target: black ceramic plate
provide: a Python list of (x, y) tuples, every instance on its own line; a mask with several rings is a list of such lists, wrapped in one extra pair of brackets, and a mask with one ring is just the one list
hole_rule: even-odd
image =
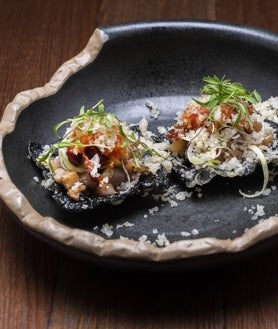
[[(268, 32), (246, 27), (212, 22), (175, 21), (171, 22), (149, 22), (100, 28), (97, 32), (104, 43), (99, 46), (95, 40), (90, 41), (84, 56), (79, 55), (65, 64), (42, 92), (25, 92), (29, 101), (25, 101), (23, 92), (13, 101), (12, 106), (20, 104), (14, 131), (8, 127), (13, 122), (11, 104), (7, 107), (2, 124), (4, 167), (13, 185), (25, 202), (29, 201), (27, 213), (22, 215), (22, 211), (10, 201), (11, 196), (2, 191), (1, 196), (4, 202), (27, 228), (52, 242), (60, 244), (65, 248), (86, 254), (89, 258), (100, 257), (104, 263), (107, 256), (115, 260), (160, 262), (182, 260), (179, 264), (188, 262), (190, 258), (219, 252), (240, 251), (265, 238), (276, 234), (276, 223), (257, 224), (263, 220), (278, 213), (276, 183), (271, 181), (272, 191), (268, 197), (264, 196), (254, 199), (244, 199), (237, 190), (255, 191), (261, 188), (262, 175), (259, 169), (255, 174), (243, 179), (215, 179), (209, 184), (193, 192), (191, 197), (179, 201), (176, 197), (177, 192), (185, 189), (173, 178), (173, 192), (166, 201), (151, 198), (133, 197), (118, 206), (106, 205), (92, 211), (76, 214), (61, 210), (45, 189), (32, 178), (41, 174), (27, 156), (28, 144), (30, 140), (45, 144), (53, 142), (52, 126), (58, 122), (76, 115), (81, 105), (90, 106), (103, 98), (107, 111), (116, 113), (120, 119), (129, 123), (136, 123), (144, 116), (149, 122), (149, 129), (156, 133), (159, 126), (168, 127), (173, 124), (177, 111), (183, 110), (191, 96), (198, 95), (202, 86), (202, 77), (215, 74), (220, 77), (225, 76), (234, 81), (239, 81), (249, 90), (257, 89), (265, 100), (272, 96), (278, 96), (278, 36)], [(85, 235), (104, 238), (93, 248), (68, 243), (68, 239), (57, 237), (48, 227), (44, 230), (31, 225), (26, 219), (31, 207), (39, 218), (53, 218), (54, 222)], [(55, 85), (59, 73), (74, 64), (90, 52), (94, 54), (90, 60), (80, 65)], [(153, 103), (161, 112), (157, 119), (151, 117), (147, 102)], [(257, 206), (262, 206), (265, 214), (257, 218), (253, 216)], [(109, 252), (101, 251), (102, 241), (111, 241)], [(182, 243), (198, 241), (197, 251), (190, 252), (189, 244)], [(166, 237), (164, 247), (156, 246), (161, 237)], [(137, 252), (131, 244), (125, 238), (136, 241)], [(225, 244), (229, 239), (241, 242), (230, 245)], [(146, 240), (150, 242), (140, 243), (138, 251), (138, 240)], [(114, 241), (121, 244), (114, 248)], [(252, 233), (245, 233), (253, 227)]]

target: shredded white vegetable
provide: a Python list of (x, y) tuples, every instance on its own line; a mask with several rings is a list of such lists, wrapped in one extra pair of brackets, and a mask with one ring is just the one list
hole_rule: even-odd
[(254, 145), (250, 145), (248, 148), (253, 151), (257, 155), (259, 160), (260, 160), (263, 172), (264, 179), (263, 186), (261, 190), (253, 194), (247, 194), (239, 190), (239, 193), (243, 196), (249, 198), (254, 198), (261, 195), (264, 191), (266, 188), (269, 181), (269, 174), (268, 165), (265, 157), (263, 153), (258, 146)]
[(80, 166), (78, 167), (72, 164), (69, 160), (66, 154), (66, 149), (64, 148), (60, 148), (58, 152), (59, 152), (60, 162), (62, 166), (66, 169), (67, 169), (78, 172), (79, 173), (83, 173), (85, 171), (83, 167)]

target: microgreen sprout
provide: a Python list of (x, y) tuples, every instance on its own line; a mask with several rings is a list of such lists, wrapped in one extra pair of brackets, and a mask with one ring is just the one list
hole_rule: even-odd
[(127, 147), (130, 151), (133, 157), (135, 162), (135, 165), (138, 169), (140, 166), (140, 162), (143, 158), (143, 157), (149, 153), (149, 154), (161, 156), (157, 151), (152, 148), (149, 148), (147, 144), (140, 140), (136, 135), (134, 131), (133, 131), (129, 134), (125, 133), (125, 132), (122, 125), (119, 126), (120, 133), (124, 139), (123, 143), (122, 144), (123, 147)]
[(215, 116), (217, 109), (220, 104), (225, 104), (233, 107), (237, 112), (237, 116), (234, 122), (233, 121), (233, 126), (237, 126), (243, 116), (244, 117), (248, 118), (249, 114), (248, 109), (248, 105), (258, 103), (262, 101), (260, 94), (255, 90), (250, 92), (245, 89), (241, 83), (237, 82), (232, 82), (224, 77), (220, 79), (215, 75), (212, 76), (204, 77), (203, 80), (207, 84), (202, 89), (201, 93), (205, 95), (209, 95), (208, 101), (202, 101), (194, 99), (194, 101), (200, 105), (204, 106), (210, 110), (209, 118), (212, 122), (216, 121)]
[[(100, 129), (99, 125), (103, 125), (107, 130), (107, 137), (108, 139), (110, 134), (118, 134), (122, 136), (123, 140), (121, 147), (128, 149), (135, 162), (135, 166), (139, 169), (141, 161), (147, 153), (159, 155), (154, 149), (150, 148), (136, 135), (134, 131), (129, 131), (125, 132), (124, 123), (118, 121), (113, 113), (109, 113), (105, 112), (105, 108), (102, 100), (86, 111), (84, 106), (81, 107), (78, 115), (63, 121), (55, 125), (53, 129), (54, 134), (58, 139), (57, 143), (52, 144), (50, 148), (38, 157), (38, 162), (46, 164), (54, 173), (54, 169), (51, 162), (52, 157), (58, 149), (69, 147), (82, 147), (97, 146), (94, 144), (84, 144), (81, 137), (85, 134), (94, 134), (95, 128)], [(66, 125), (67, 129), (63, 136), (60, 136), (60, 129)], [(103, 148), (107, 146), (99, 145)], [(110, 129), (114, 127), (116, 129)]]
[[(108, 128), (112, 127), (111, 119), (115, 115), (110, 113), (105, 113), (104, 108), (103, 102), (101, 99), (97, 104), (90, 108), (86, 112), (84, 106), (81, 107), (78, 115), (72, 118), (67, 119), (55, 125), (53, 129), (53, 133), (58, 139), (57, 143), (52, 144), (50, 148), (45, 152), (41, 154), (38, 158), (38, 162), (47, 164), (52, 171), (54, 171), (53, 167), (51, 163), (51, 159), (57, 150), (62, 148), (75, 146), (79, 147), (86, 146), (77, 138), (69, 138), (70, 134), (77, 128), (82, 133), (84, 121), (88, 123), (87, 124), (86, 129), (88, 133), (92, 133), (96, 122), (103, 124)], [(60, 129), (66, 125), (70, 126), (64, 136), (62, 138), (59, 134)]]
[[(59, 138), (59, 131), (61, 127), (67, 124), (70, 125), (74, 129), (78, 129), (83, 130), (83, 125), (86, 119), (88, 123), (86, 128), (87, 132), (92, 133), (95, 123), (98, 122), (105, 125), (108, 129), (112, 127), (112, 123), (111, 119), (116, 116), (111, 113), (106, 113), (104, 107), (103, 100), (100, 100), (97, 104), (90, 108), (86, 112), (84, 106), (81, 107), (78, 115), (72, 118), (70, 118), (55, 125), (53, 129), (54, 135)], [(70, 133), (71, 131), (67, 132)]]

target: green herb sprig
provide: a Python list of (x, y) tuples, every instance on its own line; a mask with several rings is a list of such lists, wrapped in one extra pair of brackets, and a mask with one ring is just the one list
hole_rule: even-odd
[[(120, 133), (124, 139), (123, 143), (122, 144), (123, 147), (127, 147), (130, 151), (134, 159), (136, 168), (140, 168), (140, 163), (142, 160), (144, 156), (148, 154), (161, 156), (155, 149), (151, 148), (139, 138), (136, 135), (134, 131), (133, 131), (129, 134), (125, 133), (122, 125), (119, 126), (120, 132)], [(140, 145), (141, 147), (143, 149), (140, 149)]]
[(215, 75), (212, 76), (204, 77), (203, 80), (207, 84), (202, 89), (201, 93), (205, 95), (209, 95), (208, 101), (203, 102), (199, 100), (193, 99), (197, 104), (204, 106), (210, 110), (209, 118), (212, 122), (215, 121), (215, 115), (217, 108), (220, 104), (226, 104), (231, 106), (237, 110), (237, 116), (234, 122), (233, 121), (233, 126), (237, 126), (239, 122), (242, 117), (247, 117), (248, 119), (249, 114), (247, 106), (251, 104), (255, 104), (261, 102), (262, 99), (259, 93), (255, 90), (250, 92), (245, 89), (241, 83), (237, 82), (232, 82), (224, 77), (220, 79)]
[[(67, 147), (71, 147), (78, 146), (76, 147), (89, 146), (85, 145), (75, 137), (74, 139), (68, 138), (68, 137), (73, 130), (77, 128), (81, 133), (84, 129), (82, 126), (86, 120), (88, 122), (88, 126), (85, 130), (89, 133), (93, 133), (94, 127), (96, 122), (103, 124), (108, 128), (111, 128), (113, 124), (111, 120), (115, 115), (111, 113), (106, 113), (104, 107), (103, 100), (100, 100), (97, 104), (85, 111), (85, 106), (81, 107), (78, 115), (72, 118), (67, 119), (57, 124), (53, 128), (53, 133), (58, 139), (57, 143), (52, 144), (48, 151), (45, 152), (41, 155), (37, 159), (39, 163), (46, 163), (52, 171), (54, 171), (53, 167), (51, 163), (51, 159), (57, 150), (63, 148)], [(66, 125), (72, 126), (72, 130), (69, 130), (62, 138), (59, 134), (60, 129)]]
[[(69, 136), (75, 129), (80, 130), (80, 136), (85, 132), (89, 133), (93, 133), (95, 126), (97, 122), (109, 128), (113, 128), (113, 123), (112, 119), (117, 117), (112, 113), (105, 112), (105, 108), (102, 100), (97, 103), (97, 104), (85, 111), (85, 107), (82, 106), (77, 116), (70, 118), (59, 123), (54, 126), (53, 131), (54, 135), (58, 138), (57, 142), (51, 145), (49, 149), (38, 157), (38, 163), (45, 163), (54, 173), (54, 169), (51, 162), (52, 157), (58, 149), (77, 146), (78, 147), (86, 147), (91, 145), (85, 145), (79, 140), (78, 135), (73, 138)], [(124, 140), (121, 146), (128, 148), (134, 159), (136, 168), (140, 168), (140, 162), (147, 153), (159, 155), (157, 151), (149, 147), (137, 137), (134, 131), (130, 133), (125, 133), (123, 123), (119, 122), (118, 129), (119, 134), (123, 137)], [(60, 129), (67, 124), (70, 127), (63, 137), (59, 135)], [(84, 122), (86, 122), (86, 131), (84, 131)]]
[(94, 128), (95, 123), (98, 122), (101, 124), (106, 124), (104, 125), (108, 128), (112, 128), (112, 123), (110, 118), (115, 116), (114, 114), (105, 112), (104, 103), (103, 105), (103, 100), (100, 100), (97, 104), (85, 111), (85, 106), (80, 107), (79, 115), (78, 115), (72, 118), (70, 118), (55, 125), (53, 129), (54, 134), (56, 137), (60, 137), (58, 133), (62, 126), (66, 125), (67, 124), (71, 125), (73, 124), (74, 129), (78, 127), (81, 131), (83, 129), (82, 125), (86, 119), (89, 123), (89, 125), (87, 129), (88, 133), (92, 133)]

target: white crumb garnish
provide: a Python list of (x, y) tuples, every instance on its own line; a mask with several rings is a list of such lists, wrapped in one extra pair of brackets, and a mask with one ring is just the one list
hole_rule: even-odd
[(181, 235), (184, 237), (189, 237), (191, 234), (189, 232), (183, 231), (182, 230)]
[(160, 247), (162, 247), (170, 245), (170, 243), (165, 234), (166, 233), (161, 233), (163, 234), (158, 234), (156, 241), (155, 239), (156, 244)]
[(193, 234), (191, 235), (198, 235), (199, 233), (200, 232), (196, 229), (193, 229), (191, 233)]
[(139, 125), (139, 129), (142, 135), (146, 140), (147, 141), (151, 141), (151, 139), (153, 135), (153, 133), (152, 132), (148, 130), (148, 122), (144, 117), (140, 120)]
[(157, 212), (159, 211), (159, 207), (157, 206), (154, 207), (149, 209), (148, 211), (150, 215), (152, 215)]
[(172, 200), (170, 200), (169, 203), (171, 207), (177, 207), (178, 205), (178, 203), (176, 201)]
[(145, 235), (141, 235), (138, 240), (141, 242), (146, 242), (148, 238), (147, 235), (143, 234)]
[(264, 206), (262, 205), (257, 204), (256, 208), (256, 212), (254, 212), (254, 214), (251, 218), (251, 220), (256, 220), (260, 217), (261, 217), (265, 215)]
[(167, 129), (164, 127), (161, 126), (157, 127), (157, 130), (159, 134), (166, 134), (167, 133)]
[(262, 193), (262, 195), (266, 196), (270, 195), (272, 190), (270, 189), (272, 188), (266, 188)]
[(40, 181), (38, 177), (37, 176), (33, 176), (33, 180), (37, 183), (41, 182)]
[(182, 201), (186, 199), (187, 198), (191, 198), (192, 194), (192, 192), (183, 191), (176, 194), (176, 199), (180, 201)]
[(52, 185), (54, 181), (53, 178), (47, 178), (49, 179), (45, 179), (41, 181), (41, 185), (46, 189), (47, 189)]
[(122, 223), (124, 224), (117, 224), (116, 229), (125, 228), (123, 227), (130, 228), (135, 226), (135, 224), (131, 223), (127, 221), (127, 222)]
[(255, 109), (265, 118), (267, 119), (275, 122), (278, 123), (278, 97), (270, 97), (269, 99), (265, 101), (254, 105)]
[(113, 231), (113, 225), (110, 225), (107, 223), (103, 225), (100, 231), (108, 237), (111, 237), (112, 236), (114, 232)]
[(73, 191), (77, 191), (79, 188), (83, 186), (83, 185), (80, 181), (76, 181), (78, 182), (75, 182), (71, 188)]
[(264, 208), (265, 206), (258, 204), (254, 205), (251, 205), (249, 208), (245, 207), (244, 206), (244, 211), (248, 212), (251, 216), (251, 220), (256, 220), (260, 217), (264, 216), (265, 214)]
[(120, 235), (120, 240), (131, 240), (129, 238), (124, 236)]
[(156, 105), (148, 101), (146, 104), (146, 105), (149, 109), (150, 110), (150, 114), (151, 118), (155, 119), (159, 119), (158, 118), (160, 114), (160, 111), (158, 109)]

